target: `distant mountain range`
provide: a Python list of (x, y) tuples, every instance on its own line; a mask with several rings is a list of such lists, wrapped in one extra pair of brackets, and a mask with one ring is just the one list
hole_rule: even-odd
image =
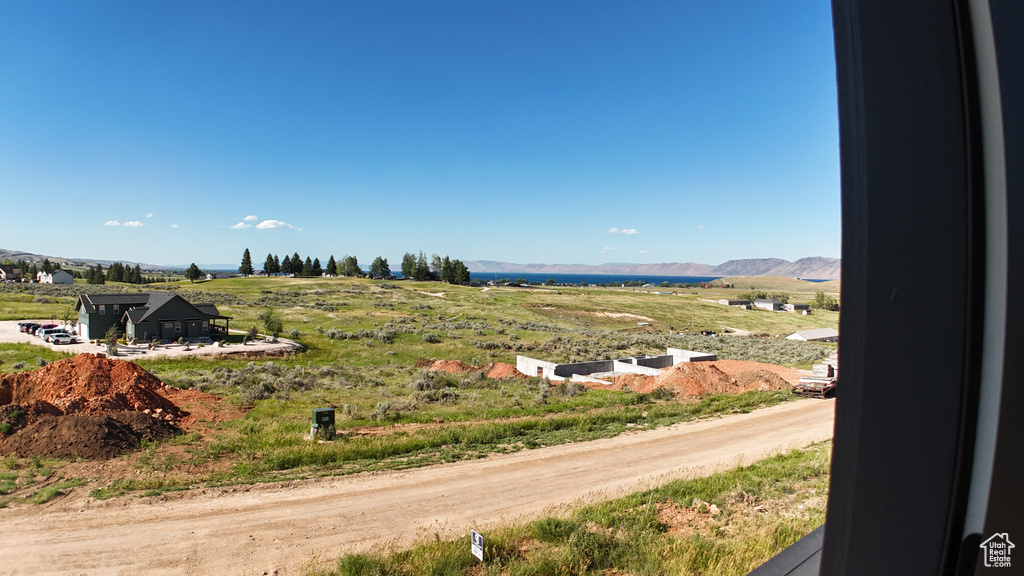
[[(647, 264), (609, 263), (598, 265), (566, 264), (522, 264), (484, 260), (468, 261), (464, 262), (471, 272), (506, 274), (522, 273), (553, 274), (596, 274), (643, 276), (748, 276), (771, 275), (815, 279), (840, 279), (840, 259), (825, 257), (806, 257), (793, 262), (776, 258), (764, 258), (731, 260), (716, 266), (692, 262)], [(46, 256), (0, 248), (0, 260), (42, 262), (45, 257), (66, 267), (93, 266), (99, 264), (107, 267), (116, 260), (105, 260)], [(179, 265), (157, 265), (124, 261), (125, 266), (139, 264), (142, 270), (173, 270), (186, 268)], [(219, 270), (229, 270), (235, 267), (226, 265), (199, 266), (204, 269)]]
[(482, 260), (464, 262), (470, 271), (476, 273), (596, 274), (643, 276), (750, 276), (771, 275), (815, 279), (840, 279), (841, 259), (825, 257), (806, 257), (793, 262), (776, 258), (764, 258), (731, 260), (716, 266), (692, 262), (647, 264), (611, 263), (596, 265), (568, 264), (522, 264)]
[(108, 260), (85, 258), (73, 258), (41, 255), (14, 250), (0, 248), (0, 261), (23, 261), (40, 263), (47, 259), (54, 263), (59, 263), (63, 267), (92, 267), (98, 264), (106, 267), (115, 262), (120, 262), (128, 266), (134, 266), (138, 264), (142, 270), (170, 270), (180, 268), (172, 266), (160, 266), (137, 262), (131, 262), (123, 260)]

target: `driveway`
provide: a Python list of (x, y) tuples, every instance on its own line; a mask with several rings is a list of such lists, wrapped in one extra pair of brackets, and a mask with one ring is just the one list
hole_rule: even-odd
[[(280, 354), (300, 350), (303, 346), (293, 341), (280, 338), (275, 342), (260, 340), (246, 345), (238, 344), (222, 347), (207, 344), (200, 348), (194, 343), (189, 345), (188, 349), (178, 344), (160, 344), (151, 350), (147, 344), (125, 345), (118, 345), (118, 356), (128, 359), (144, 356), (169, 356), (231, 354)], [(48, 343), (36, 336), (20, 332), (17, 326), (18, 321), (0, 321), (0, 343), (28, 343), (71, 354), (90, 353), (106, 353), (106, 346), (83, 342), (76, 344), (60, 345)], [(25, 320), (42, 324), (52, 323), (48, 320)]]

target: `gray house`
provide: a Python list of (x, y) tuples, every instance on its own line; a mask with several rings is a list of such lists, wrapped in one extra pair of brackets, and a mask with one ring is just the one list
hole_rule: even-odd
[[(214, 304), (191, 304), (178, 294), (161, 292), (127, 294), (87, 294), (80, 296), (76, 309), (79, 314), (79, 330), (84, 339), (102, 338), (108, 329), (116, 324), (126, 337), (144, 340), (175, 340), (180, 339), (218, 338), (227, 335), (230, 317), (220, 315)], [(223, 319), (223, 325), (216, 324)]]
[(47, 273), (43, 271), (39, 271), (37, 274), (37, 282), (41, 283), (58, 284), (74, 284), (74, 279), (72, 274), (64, 270), (56, 270), (51, 273)]
[(23, 271), (18, 267), (14, 265), (0, 264), (0, 281), (11, 282), (20, 282), (23, 277)]

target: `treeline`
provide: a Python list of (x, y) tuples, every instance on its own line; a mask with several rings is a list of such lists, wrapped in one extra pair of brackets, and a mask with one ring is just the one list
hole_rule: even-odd
[[(12, 265), (19, 268), (25, 276), (34, 280), (40, 271), (48, 273), (48, 274), (61, 269), (60, 263), (51, 263), (47, 257), (40, 266), (34, 262), (30, 262), (23, 260), (13, 261), (7, 260), (2, 263)], [(73, 271), (73, 275), (78, 274)], [(75, 276), (80, 278), (80, 275)]]
[[(388, 260), (379, 255), (374, 259), (366, 272), (363, 271), (356, 256), (345, 255), (338, 261), (332, 254), (324, 267), (318, 258), (308, 256), (303, 259), (297, 252), (290, 256), (286, 255), (282, 258), (275, 254), (268, 253), (264, 262), (262, 272), (266, 275), (288, 275), (300, 277), (340, 276), (353, 277), (368, 277), (376, 279), (394, 279)], [(470, 271), (461, 260), (435, 254), (428, 260), (424, 252), (420, 251), (418, 256), (407, 252), (402, 258), (401, 273), (404, 278), (425, 281), (439, 281), (455, 284), (471, 284)], [(249, 249), (244, 251), (238, 273), (248, 276), (256, 273)]]
[(160, 282), (166, 282), (167, 278), (161, 278), (150, 276), (143, 276), (139, 265), (137, 263), (134, 267), (126, 266), (120, 262), (113, 262), (105, 272), (102, 265), (98, 264), (94, 267), (89, 267), (85, 273), (74, 272), (75, 277), (84, 278), (87, 284), (104, 284), (108, 281), (113, 282), (120, 282), (132, 284), (146, 284)]

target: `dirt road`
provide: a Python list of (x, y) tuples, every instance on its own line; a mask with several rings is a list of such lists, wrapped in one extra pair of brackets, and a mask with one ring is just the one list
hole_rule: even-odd
[(678, 477), (694, 477), (752, 462), (766, 455), (832, 437), (834, 401), (803, 400), (753, 412), (590, 442), (552, 447), (421, 469), (231, 489), (205, 489), (153, 498), (121, 498), (110, 501), (92, 501), (74, 494), (42, 506), (0, 509), (0, 574), (94, 575), (99, 574), (298, 574), (303, 564), (328, 563), (348, 552), (362, 551), (389, 541), (405, 543), (420, 537), (461, 535), (471, 528), (482, 530), (502, 520), (529, 519), (553, 507), (625, 494)]

